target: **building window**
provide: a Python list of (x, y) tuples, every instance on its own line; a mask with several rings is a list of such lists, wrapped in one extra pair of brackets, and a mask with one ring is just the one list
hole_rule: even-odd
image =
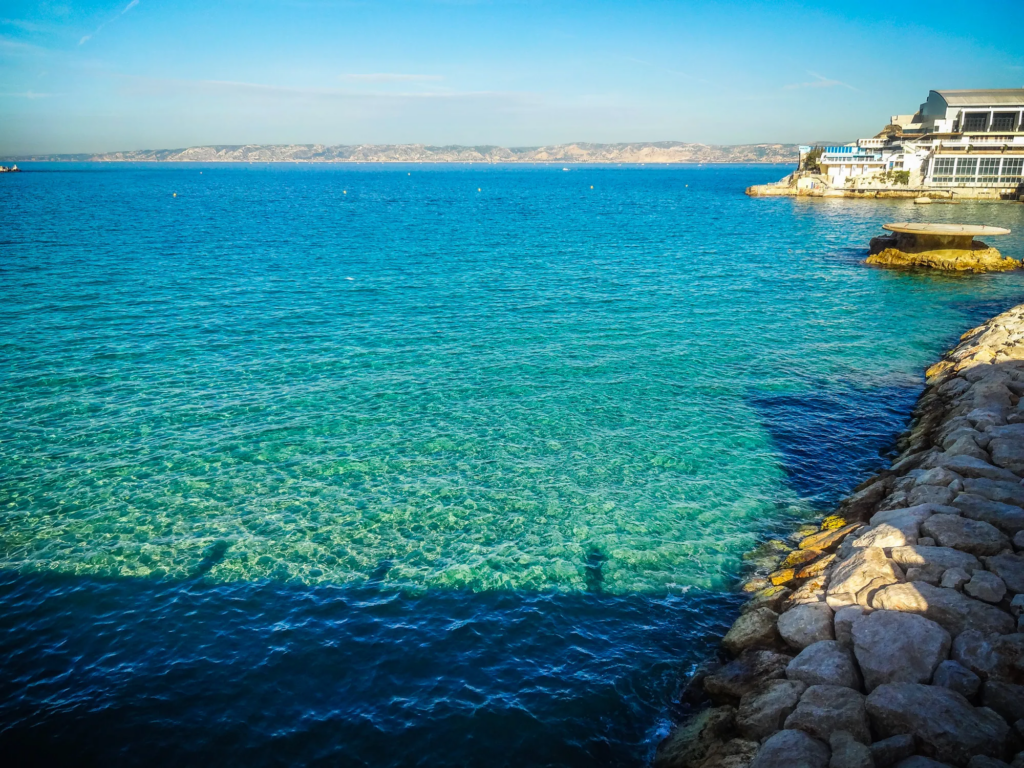
[(985, 131), (987, 126), (988, 118), (988, 113), (973, 113), (965, 115), (964, 122), (964, 132), (972, 132)]
[(934, 166), (932, 172), (932, 180), (936, 182), (950, 182), (953, 180), (954, 162), (954, 158), (937, 158), (934, 162)]
[(979, 169), (978, 171), (979, 181), (992, 182), (996, 181), (999, 175), (1000, 158), (981, 158), (979, 162)]
[(978, 158), (959, 157), (957, 160), (954, 182), (959, 183), (970, 183), (974, 181), (977, 172)]
[(992, 125), (990, 130), (995, 131), (1014, 131), (1017, 113), (995, 113), (993, 116)]
[(1017, 184), (1021, 183), (1024, 172), (1024, 158), (1004, 158), (1002, 167), (1001, 182), (1009, 184)]

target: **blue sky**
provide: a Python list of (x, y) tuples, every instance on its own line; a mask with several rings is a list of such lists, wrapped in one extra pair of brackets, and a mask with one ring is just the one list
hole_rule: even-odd
[(30, 2), (6, 0), (0, 6), (0, 153), (85, 152), (240, 143), (397, 143), (534, 145), (580, 141), (605, 142), (670, 140), (727, 143), (845, 140), (876, 133), (893, 113), (913, 112), (931, 88), (1024, 87), (1024, 1), (990, 0), (971, 6), (940, 0), (916, 7), (880, 2), (643, 2), (473, 1), (365, 2), (341, 0), (147, 0)]

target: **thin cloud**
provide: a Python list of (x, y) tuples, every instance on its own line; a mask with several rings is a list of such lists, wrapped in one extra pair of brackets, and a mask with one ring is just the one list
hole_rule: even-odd
[(140, 0), (131, 0), (117, 15), (100, 24), (92, 33), (85, 35), (80, 39), (78, 44), (81, 46), (102, 30), (106, 26), (128, 12), (139, 4)]
[(808, 71), (808, 74), (812, 76), (815, 80), (807, 82), (785, 85), (784, 89), (791, 90), (805, 88), (820, 88), (843, 87), (855, 91), (860, 90), (853, 86), (838, 80), (828, 78), (812, 71)]
[(444, 79), (441, 75), (406, 74), (394, 73), (371, 73), (363, 74), (349, 73), (339, 75), (339, 79), (350, 81), (365, 82), (415, 82), (440, 81)]

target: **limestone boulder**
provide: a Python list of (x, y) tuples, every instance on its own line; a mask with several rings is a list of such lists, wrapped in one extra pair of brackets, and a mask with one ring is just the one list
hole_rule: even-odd
[(914, 755), (903, 760), (896, 764), (895, 768), (954, 768), (947, 763), (941, 762), (919, 755)]
[(778, 630), (784, 641), (793, 649), (801, 650), (818, 641), (834, 639), (833, 622), (833, 611), (825, 602), (799, 605), (780, 615), (778, 622)]
[(960, 568), (952, 568), (944, 571), (939, 586), (957, 590), (961, 590), (966, 583), (972, 578), (966, 571)]
[(723, 644), (728, 651), (737, 656), (747, 649), (772, 648), (780, 642), (777, 625), (779, 614), (767, 608), (763, 608), (744, 613), (739, 616), (723, 639)]
[(994, 573), (987, 571), (980, 570), (975, 572), (972, 579), (963, 586), (965, 594), (988, 603), (999, 603), (1005, 595), (1007, 590), (1005, 583)]
[(807, 687), (803, 682), (789, 680), (774, 680), (766, 683), (744, 696), (736, 713), (736, 728), (744, 738), (759, 741), (782, 729), (787, 718), (795, 709)]
[(1013, 505), (989, 500), (984, 497), (966, 493), (962, 493), (957, 496), (952, 503), (961, 513), (966, 518), (986, 522), (1011, 536), (1024, 529), (1024, 509)]
[(808, 688), (802, 696), (798, 705), (785, 722), (786, 729), (799, 729), (818, 739), (825, 740), (835, 731), (848, 731), (859, 743), (870, 744), (871, 736), (865, 706), (865, 696), (859, 692), (845, 686), (816, 685)]
[(943, 572), (950, 568), (961, 568), (970, 574), (982, 567), (980, 561), (973, 555), (948, 547), (923, 546), (919, 544), (915, 546), (893, 548), (891, 555), (893, 560), (901, 569), (906, 570), (913, 567), (923, 567), (934, 568)]
[(1012, 617), (994, 606), (972, 599), (955, 590), (932, 586), (924, 582), (914, 582), (888, 586), (875, 595), (871, 606), (876, 609), (900, 611), (921, 615), (937, 623), (949, 632), (954, 638), (966, 629), (975, 628), (987, 633), (1007, 634), (1014, 630)]
[(998, 757), (1002, 754), (1009, 729), (1003, 719), (990, 709), (973, 707), (965, 697), (947, 688), (913, 683), (893, 683), (879, 686), (867, 696), (866, 707), (872, 726), (877, 734), (883, 738), (901, 734), (912, 734), (924, 755), (957, 766), (965, 766), (974, 754)]
[(821, 685), (843, 686), (859, 690), (861, 683), (861, 679), (851, 651), (832, 639), (812, 644), (801, 651), (787, 666), (786, 675), (788, 679), (801, 681), (810, 686)]
[(888, 768), (913, 755), (915, 749), (914, 738), (908, 734), (901, 734), (874, 742), (870, 747), (871, 754), (875, 768)]
[[(996, 465), (1018, 474), (1024, 473), (1024, 438), (996, 438), (990, 440), (988, 448), (992, 461)], [(1018, 427), (1023, 425), (1015, 424), (1006, 426)]]
[(801, 730), (791, 730), (787, 729), (777, 733), (765, 741), (750, 764), (750, 768), (828, 768), (830, 753), (828, 746), (821, 741), (811, 737)]
[(827, 550), (838, 544), (847, 536), (862, 527), (863, 523), (852, 523), (837, 529), (823, 531), (809, 536), (800, 541), (799, 549), (808, 549)]
[(1010, 591), (1017, 594), (1024, 593), (1024, 553), (1019, 552), (1014, 554), (1008, 553), (998, 555), (988, 558), (986, 562), (989, 570), (1000, 577)]
[(982, 704), (1001, 715), (1009, 724), (1024, 719), (1024, 685), (1020, 685), (1001, 681), (989, 680), (983, 684), (981, 696)]
[(929, 683), (937, 666), (948, 658), (952, 640), (948, 632), (936, 623), (917, 614), (880, 610), (857, 619), (853, 624), (854, 653), (864, 679), (865, 687), (869, 691), (884, 683), (906, 682)]
[(961, 479), (961, 476), (945, 467), (935, 467), (921, 472), (913, 479), (913, 486), (933, 485), (947, 487), (956, 480)]
[(1009, 547), (1009, 539), (997, 529), (988, 523), (951, 515), (933, 515), (921, 524), (921, 532), (935, 539), (940, 545), (957, 549), (976, 556), (993, 555)]
[(956, 494), (948, 487), (929, 485), (923, 485), (913, 488), (908, 495), (908, 503), (912, 505), (928, 503), (947, 505), (952, 501)]
[(715, 744), (709, 751), (707, 755), (699, 764), (699, 768), (748, 768), (760, 745), (755, 741), (738, 738), (734, 738), (723, 742)]
[(875, 768), (870, 748), (857, 740), (847, 731), (834, 731), (829, 738), (831, 753), (829, 768)]
[(850, 545), (852, 549), (871, 547), (877, 547), (888, 548), (916, 544), (918, 539), (919, 529), (918, 522), (908, 518), (897, 522), (883, 523), (860, 529), (855, 536), (851, 538)]
[(735, 709), (729, 705), (701, 711), (688, 721), (674, 731), (658, 745), (654, 762), (655, 768), (692, 768), (700, 764), (714, 748), (721, 744), (729, 735), (735, 727)]
[(966, 479), (969, 478), (973, 479), (980, 478), (1010, 482), (1016, 482), (1018, 479), (1014, 473), (1006, 469), (996, 467), (984, 460), (966, 456), (955, 456), (943, 464), (944, 467)]
[(973, 672), (985, 681), (1018, 682), (1024, 675), (1024, 637), (1021, 633), (1005, 634), (984, 633), (974, 629), (964, 630), (954, 641), (951, 650), (951, 658)]
[(887, 586), (902, 581), (903, 575), (885, 555), (881, 548), (871, 547), (859, 551), (833, 567), (826, 593), (826, 601), (833, 610), (837, 610), (848, 605), (870, 606), (872, 596), (879, 590)]
[(951, 506), (931, 504), (922, 504), (912, 506), (881, 511), (874, 514), (869, 521), (872, 526), (910, 518), (919, 523), (926, 519), (934, 514), (958, 514), (958, 510)]
[(762, 683), (771, 680), (784, 679), (786, 667), (792, 659), (791, 656), (769, 650), (748, 650), (719, 669), (705, 677), (703, 683), (704, 691), (718, 704), (737, 704), (743, 696), (751, 692)]
[(853, 649), (852, 626), (854, 621), (860, 617), (868, 614), (871, 610), (858, 605), (844, 607), (835, 613), (833, 624), (835, 639), (845, 647)]
[(964, 488), (967, 493), (983, 496), (993, 501), (1024, 506), (1024, 487), (1017, 482), (1000, 480), (994, 480), (986, 478), (964, 478)]
[(946, 660), (939, 664), (933, 676), (932, 684), (944, 687), (959, 693), (969, 699), (973, 698), (980, 689), (981, 681), (978, 676), (956, 661), (952, 660)]

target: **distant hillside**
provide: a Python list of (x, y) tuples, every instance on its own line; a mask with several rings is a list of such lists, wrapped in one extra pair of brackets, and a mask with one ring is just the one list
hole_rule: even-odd
[(768, 163), (796, 162), (798, 155), (797, 144), (712, 145), (677, 142), (654, 142), (650, 143), (601, 144), (582, 143), (525, 148), (508, 148), (491, 146), (369, 145), (267, 145), (205, 146), (182, 149), (124, 151), (92, 155), (87, 154), (41, 155), (12, 158), (19, 161), (248, 162), (490, 162), (513, 163), (519, 162), (588, 163), (725, 163), (729, 162)]

